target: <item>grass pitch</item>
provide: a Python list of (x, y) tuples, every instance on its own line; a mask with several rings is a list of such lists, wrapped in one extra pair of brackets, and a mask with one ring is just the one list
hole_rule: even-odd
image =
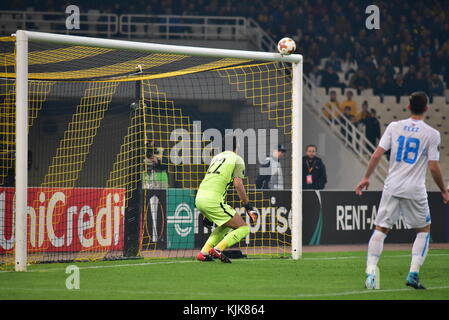
[[(30, 265), (27, 273), (0, 272), (0, 299), (121, 299), (188, 300), (332, 300), (396, 299), (441, 300), (449, 299), (449, 250), (431, 250), (420, 273), (421, 281), (429, 290), (415, 290), (405, 286), (405, 279), (408, 272), (410, 260), (410, 251), (385, 251), (379, 263), (381, 279), (381, 290), (364, 290), (365, 252), (305, 253), (300, 261), (288, 259), (262, 259), (258, 258), (234, 259), (232, 264), (223, 264), (218, 261), (210, 262), (198, 262), (191, 259), (112, 261), (107, 262)], [(77, 265), (80, 271), (80, 289), (68, 290), (66, 286), (66, 268), (70, 265)]]

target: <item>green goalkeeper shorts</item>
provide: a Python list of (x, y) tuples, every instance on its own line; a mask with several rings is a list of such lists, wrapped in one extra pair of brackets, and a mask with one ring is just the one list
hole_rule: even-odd
[(205, 216), (211, 221), (215, 223), (217, 226), (221, 226), (227, 222), (235, 215), (236, 211), (232, 207), (225, 203), (224, 203), (223, 199), (218, 199), (215, 197), (209, 197), (205, 194), (198, 194), (195, 200), (195, 204), (198, 209)]

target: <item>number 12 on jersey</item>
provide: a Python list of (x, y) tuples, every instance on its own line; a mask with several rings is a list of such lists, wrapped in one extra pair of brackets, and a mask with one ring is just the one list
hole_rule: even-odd
[(416, 138), (412, 137), (410, 137), (406, 139), (405, 136), (400, 136), (397, 140), (398, 144), (398, 148), (396, 157), (396, 161), (399, 162), (403, 161), (410, 164), (414, 164), (417, 160), (420, 143), (420, 140)]

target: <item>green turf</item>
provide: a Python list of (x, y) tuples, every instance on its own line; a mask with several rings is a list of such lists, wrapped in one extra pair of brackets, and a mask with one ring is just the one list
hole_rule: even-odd
[(324, 299), (449, 299), (449, 250), (431, 250), (421, 271), (421, 280), (428, 290), (414, 290), (404, 285), (410, 262), (410, 251), (387, 251), (383, 253), (379, 266), (381, 274), (381, 290), (371, 291), (363, 288), (366, 252), (314, 253), (305, 253), (302, 260), (296, 261), (285, 259), (235, 259), (232, 264), (223, 264), (217, 261), (207, 263), (194, 261), (190, 259), (164, 260), (141, 260), (88, 263), (72, 263), (80, 267), (80, 290), (68, 290), (65, 285), (68, 276), (65, 272), (67, 266), (72, 264), (52, 264), (30, 265), (27, 273), (0, 272), (0, 299), (144, 299), (181, 300), (185, 299), (214, 300), (252, 300), (279, 299), (283, 300)]

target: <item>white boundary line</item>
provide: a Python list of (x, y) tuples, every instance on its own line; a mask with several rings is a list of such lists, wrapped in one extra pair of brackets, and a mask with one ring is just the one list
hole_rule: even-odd
[[(90, 266), (79, 266), (79, 270), (96, 269), (113, 268), (117, 268), (137, 266), (146, 266), (168, 264), (199, 263), (195, 260), (189, 260), (187, 261), (163, 261), (135, 263), (121, 264), (106, 265)], [(309, 258), (305, 257), (298, 261), (300, 264), (302, 260), (311, 261), (342, 260), (361, 259), (365, 260), (367, 258), (364, 256), (339, 256), (335, 257), (323, 257)], [(242, 259), (238, 261), (247, 263), (262, 261), (277, 261), (276, 259), (270, 258), (252, 258), (248, 259)], [(43, 272), (64, 271), (67, 269), (65, 268), (54, 268), (35, 270), (30, 270), (27, 272), (32, 272), (36, 273)], [(408, 254), (406, 255), (386, 255), (381, 258), (383, 259), (388, 258), (408, 258), (412, 256)], [(449, 256), (449, 254), (428, 254), (428, 257)], [(0, 273), (10, 273), (15, 271), (9, 270), (0, 271)], [(281, 261), (289, 261), (293, 262), (295, 260), (289, 259), (278, 259)], [(86, 262), (73, 262), (71, 264), (84, 263)], [(109, 261), (101, 261), (107, 263)], [(69, 262), (65, 264), (70, 264)]]
[[(239, 294), (239, 297), (244, 296), (254, 298), (260, 297), (265, 299), (276, 298), (309, 298), (332, 297), (367, 294), (385, 293), (406, 292), (406, 291), (413, 292), (417, 292), (411, 288), (398, 288), (396, 289), (365, 290), (355, 291), (346, 291), (317, 294), (287, 294), (283, 295), (269, 294), (259, 294), (255, 293), (247, 294)], [(166, 292), (158, 290), (157, 291), (145, 290), (114, 290), (114, 293), (123, 294), (135, 294), (148, 295), (150, 294), (159, 296), (162, 295), (179, 295), (183, 293), (179, 292), (172, 292), (168, 291)], [(2, 290), (24, 291), (55, 292), (67, 292), (71, 290), (59, 288), (21, 288), (1, 287)], [(92, 292), (110, 292), (106, 289), (80, 289), (71, 291), (75, 294), (83, 292), (83, 293)], [(217, 296), (222, 296), (221, 292), (216, 291), (214, 292), (195, 292), (195, 295), (210, 297)], [(441, 286), (437, 287), (429, 287), (424, 291), (442, 290), (449, 289), (449, 286)]]
[[(412, 291), (415, 289), (409, 288), (402, 288), (400, 289), (390, 289), (370, 290), (366, 289), (362, 291), (348, 291), (331, 293), (317, 294), (303, 294), (293, 295), (296, 297), (320, 297), (341, 296), (349, 295), (364, 294), (371, 294), (380, 293), (395, 292)], [(449, 289), (449, 286), (442, 286), (438, 287), (427, 287), (426, 290), (434, 290)]]
[[(346, 260), (360, 258), (366, 259), (366, 256), (342, 256), (340, 257), (325, 257), (307, 258), (303, 258), (303, 260)], [(402, 255), (396, 255), (388, 256), (390, 255), (384, 256), (382, 256), (381, 259), (388, 258), (399, 258), (410, 257), (411, 259), (411, 254), (406, 254)], [(449, 254), (430, 254), (427, 256), (433, 256), (431, 257), (440, 256), (449, 256)]]

